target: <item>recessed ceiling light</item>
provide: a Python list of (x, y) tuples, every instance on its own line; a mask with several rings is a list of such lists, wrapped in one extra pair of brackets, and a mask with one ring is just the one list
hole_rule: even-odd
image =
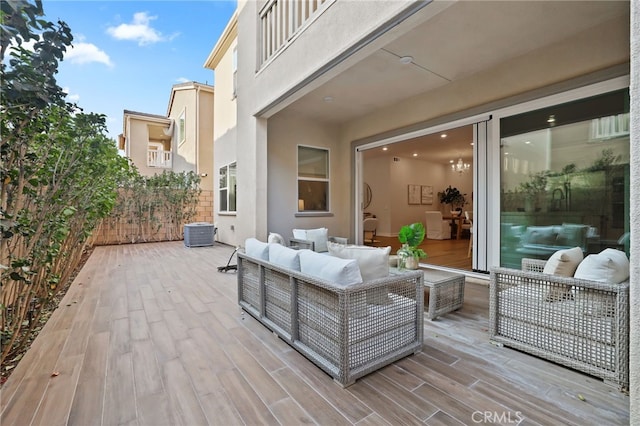
[(334, 98), (331, 96), (325, 96), (323, 99), (323, 101), (328, 103), (333, 102)]
[(383, 151), (387, 151), (388, 149), (388, 147), (383, 147), (382, 149)]
[(470, 145), (473, 146), (474, 146), (474, 142), (471, 142)]
[(446, 138), (447, 136), (447, 134), (445, 133), (443, 133), (439, 136), (442, 138)]
[(555, 120), (555, 116), (554, 115), (550, 115), (548, 119), (547, 120), (548, 123), (553, 123), (557, 120)]
[(525, 144), (531, 144), (531, 141), (525, 141)]
[(449, 160), (449, 163), (453, 164), (454, 162), (454, 160)]
[(409, 64), (413, 62), (413, 57), (411, 56), (403, 56), (399, 58), (399, 61), (403, 64)]
[(417, 153), (413, 153), (413, 157), (417, 157), (419, 155)]

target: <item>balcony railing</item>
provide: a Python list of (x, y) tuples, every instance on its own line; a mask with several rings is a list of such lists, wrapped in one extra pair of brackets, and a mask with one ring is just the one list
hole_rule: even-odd
[(158, 150), (151, 150), (151, 149), (147, 151), (147, 167), (172, 168), (172, 154), (170, 151)]
[(312, 18), (318, 16), (320, 11), (324, 10), (334, 0), (269, 0), (260, 11), (261, 58), (261, 65), (288, 44), (296, 34), (300, 32), (302, 28), (310, 23)]

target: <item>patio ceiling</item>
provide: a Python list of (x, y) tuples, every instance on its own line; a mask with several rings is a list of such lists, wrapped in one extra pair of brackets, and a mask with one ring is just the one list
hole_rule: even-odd
[[(351, 121), (375, 111), (468, 77), (478, 72), (489, 69), (525, 53), (553, 45), (571, 36), (620, 16), (629, 15), (629, 3), (624, 1), (493, 1), (457, 1), (429, 18), (409, 31), (378, 49), (346, 70), (289, 105), (286, 110), (326, 123), (338, 125)], [(470, 146), (466, 139), (452, 149), (459, 151)], [(433, 15), (430, 5), (421, 10), (418, 14)], [(409, 63), (402, 63), (400, 58), (409, 56), (413, 60)], [(412, 149), (396, 155), (404, 156), (411, 155)]]

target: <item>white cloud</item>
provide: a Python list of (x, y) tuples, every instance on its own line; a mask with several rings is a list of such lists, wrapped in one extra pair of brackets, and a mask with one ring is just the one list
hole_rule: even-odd
[(175, 80), (179, 83), (185, 83), (190, 81), (192, 81), (188, 79), (183, 77), (180, 77)]
[(106, 32), (113, 37), (120, 40), (127, 40), (136, 41), (141, 46), (168, 40), (172, 39), (176, 35), (169, 37), (165, 37), (162, 33), (155, 29), (150, 25), (151, 21), (157, 19), (157, 16), (149, 16), (147, 12), (138, 12), (134, 14), (132, 23), (128, 24), (121, 24), (115, 27), (109, 27)]
[(72, 94), (70, 93), (70, 89), (69, 87), (66, 87), (62, 88), (63, 92), (67, 94), (66, 99), (66, 101), (73, 103), (77, 103), (79, 101), (80, 97), (80, 95), (78, 94)]
[(73, 47), (69, 47), (65, 53), (65, 60), (69, 60), (72, 64), (82, 64), (96, 62), (105, 64), (109, 67), (113, 67), (113, 64), (107, 54), (96, 46), (90, 43), (81, 42), (73, 44)]

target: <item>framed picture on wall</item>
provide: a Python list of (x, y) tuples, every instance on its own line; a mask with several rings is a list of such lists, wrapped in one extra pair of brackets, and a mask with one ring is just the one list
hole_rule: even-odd
[(429, 205), (433, 204), (433, 186), (427, 185), (422, 185), (421, 188), (421, 204), (424, 204)]
[(408, 187), (408, 204), (420, 204), (421, 192), (421, 186), (419, 185), (415, 185), (409, 184)]

